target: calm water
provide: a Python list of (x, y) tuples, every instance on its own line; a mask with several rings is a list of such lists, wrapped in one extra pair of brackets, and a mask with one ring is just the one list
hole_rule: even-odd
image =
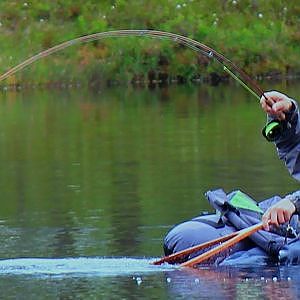
[[(0, 189), (1, 193), (0, 228), (1, 245), (0, 250), (0, 286), (3, 299), (238, 299), (296, 299), (299, 294), (300, 279), (298, 267), (239, 268), (187, 270), (180, 270), (170, 266), (153, 267), (148, 263), (162, 254), (162, 237), (173, 225), (210, 209), (203, 195), (206, 190), (223, 187), (227, 192), (239, 188), (259, 200), (278, 194), (283, 195), (298, 188), (298, 183), (291, 178), (277, 157), (273, 145), (264, 141), (260, 133), (266, 119), (254, 97), (237, 86), (180, 86), (154, 90), (114, 88), (97, 92), (84, 91), (79, 88), (59, 91), (2, 92), (0, 104)], [(285, 91), (295, 98), (300, 94), (299, 82), (287, 85), (268, 83), (269, 87)]]

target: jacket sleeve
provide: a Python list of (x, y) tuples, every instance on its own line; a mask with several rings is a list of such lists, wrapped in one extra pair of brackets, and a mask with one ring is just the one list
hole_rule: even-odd
[[(297, 103), (293, 100), (293, 106), (291, 110), (286, 114), (286, 118), (284, 126), (285, 129), (282, 134), (275, 142), (277, 149), (278, 154), (280, 159), (284, 161), (287, 168), (290, 174), (296, 179), (300, 182), (300, 120), (299, 111)], [(269, 121), (271, 121), (273, 117), (268, 116)]]

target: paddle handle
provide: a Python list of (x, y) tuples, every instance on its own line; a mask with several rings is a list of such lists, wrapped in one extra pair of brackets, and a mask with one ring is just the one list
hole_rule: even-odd
[(180, 266), (185, 267), (193, 267), (198, 264), (208, 259), (224, 250), (225, 250), (236, 244), (242, 240), (246, 238), (252, 234), (263, 228), (263, 222), (259, 223), (239, 231), (237, 235), (230, 239), (226, 241), (222, 244), (188, 261), (181, 264)]

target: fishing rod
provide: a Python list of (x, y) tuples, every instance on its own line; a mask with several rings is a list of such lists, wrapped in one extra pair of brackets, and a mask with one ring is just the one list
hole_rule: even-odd
[[(22, 69), (40, 59), (62, 50), (72, 45), (84, 43), (110, 37), (122, 37), (133, 36), (148, 37), (166, 39), (187, 47), (205, 56), (211, 60), (215, 60), (223, 66), (223, 70), (255, 97), (260, 100), (263, 96), (267, 102), (268, 100), (263, 91), (257, 83), (246, 73), (226, 57), (220, 53), (202, 43), (182, 35), (163, 31), (149, 30), (117, 30), (113, 31), (101, 32), (83, 36), (61, 43), (39, 53), (27, 59), (9, 70), (0, 76), (0, 82), (11, 76)], [(263, 134), (267, 140), (272, 141), (282, 130), (280, 121), (273, 121), (272, 124), (267, 124), (263, 130)]]

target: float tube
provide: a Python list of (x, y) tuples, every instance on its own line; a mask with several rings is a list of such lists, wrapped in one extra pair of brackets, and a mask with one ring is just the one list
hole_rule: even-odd
[[(196, 245), (204, 243), (235, 231), (240, 230), (261, 222), (261, 217), (266, 209), (281, 200), (278, 195), (258, 203), (246, 194), (239, 190), (227, 194), (221, 189), (209, 191), (205, 194), (211, 206), (217, 211), (213, 214), (203, 214), (173, 227), (167, 234), (164, 239), (164, 249), (165, 255), (169, 255)], [(284, 224), (277, 228), (272, 228), (270, 232), (261, 230), (253, 234), (248, 238), (240, 242), (211, 260), (207, 263), (221, 264), (230, 260), (234, 253), (235, 263), (239, 263), (235, 258), (239, 257), (238, 253), (242, 254), (240, 264), (247, 253), (251, 255), (256, 252), (273, 262), (278, 262), (280, 251), (288, 245), (298, 241), (300, 252), (300, 242), (298, 238), (299, 229), (298, 224), (299, 219), (298, 215), (294, 215), (288, 224)], [(181, 263), (200, 255), (202, 251), (199, 251), (182, 258)]]

